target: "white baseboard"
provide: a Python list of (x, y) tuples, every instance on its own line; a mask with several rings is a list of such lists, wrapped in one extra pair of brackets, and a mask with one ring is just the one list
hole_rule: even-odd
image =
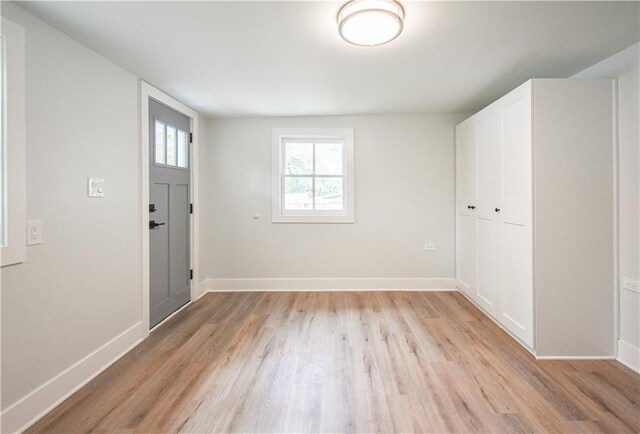
[(618, 339), (618, 355), (617, 360), (621, 363), (633, 370), (640, 373), (640, 349), (625, 341)]
[(196, 289), (196, 293), (193, 301), (196, 301), (201, 297), (208, 292), (209, 292), (209, 280), (211, 279), (206, 279), (197, 284)]
[(614, 360), (617, 359), (613, 356), (535, 356), (536, 360)]
[(123, 332), (55, 377), (7, 408), (2, 413), (1, 433), (12, 433), (21, 432), (25, 430), (82, 387), (138, 344), (142, 339), (142, 323), (139, 322)]
[(271, 291), (457, 291), (456, 284), (456, 279), (452, 278), (236, 278), (229, 279), (208, 279), (201, 284), (210, 292)]

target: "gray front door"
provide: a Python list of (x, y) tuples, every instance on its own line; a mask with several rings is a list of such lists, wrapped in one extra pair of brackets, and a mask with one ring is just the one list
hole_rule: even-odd
[(190, 119), (183, 115), (151, 99), (149, 103), (150, 135), (150, 202), (149, 206), (150, 248), (150, 327), (154, 326), (190, 300), (190, 158)]

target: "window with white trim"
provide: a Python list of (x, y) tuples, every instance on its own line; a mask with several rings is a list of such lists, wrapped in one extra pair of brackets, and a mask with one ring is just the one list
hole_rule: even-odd
[(1, 59), (1, 100), (0, 113), (2, 120), (0, 124), (1, 150), (0, 179), (0, 201), (1, 205), (0, 218), (0, 229), (2, 233), (0, 246), (1, 266), (17, 264), (26, 261), (26, 147), (25, 78), (25, 47), (24, 28), (3, 17), (0, 28), (2, 48)]
[(317, 129), (273, 129), (273, 210), (272, 221), (278, 223), (352, 223), (354, 218), (353, 157), (353, 129)]

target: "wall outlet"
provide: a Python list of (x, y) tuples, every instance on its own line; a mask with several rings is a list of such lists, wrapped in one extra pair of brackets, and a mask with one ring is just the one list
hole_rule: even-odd
[(429, 251), (434, 251), (436, 250), (436, 246), (435, 243), (426, 243), (424, 246), (424, 250)]
[(31, 220), (27, 222), (27, 245), (32, 245), (41, 244), (43, 241), (42, 220)]
[(623, 279), (622, 284), (623, 288), (636, 292), (640, 292), (640, 282), (626, 277), (623, 277)]
[(95, 198), (100, 198), (104, 197), (104, 178), (88, 178), (88, 196)]

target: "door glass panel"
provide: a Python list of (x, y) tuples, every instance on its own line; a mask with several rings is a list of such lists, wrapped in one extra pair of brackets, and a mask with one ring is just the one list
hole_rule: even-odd
[(316, 143), (315, 148), (315, 173), (321, 175), (341, 175), (343, 167), (343, 152), (341, 143)]
[(166, 164), (174, 166), (176, 165), (176, 129), (171, 126), (167, 126), (166, 130), (166, 140), (167, 144), (166, 149)]
[(285, 177), (284, 206), (284, 210), (313, 210), (312, 189), (312, 177)]
[(343, 182), (342, 178), (335, 177), (329, 178), (323, 178), (319, 177), (315, 179), (315, 209), (320, 210), (343, 210)]
[(293, 143), (289, 142), (285, 144), (285, 173), (293, 175), (304, 175), (311, 174), (313, 170), (313, 143)]
[(187, 136), (185, 132), (181, 130), (178, 130), (177, 141), (177, 164), (179, 167), (186, 168), (188, 167)]
[(162, 122), (156, 121), (155, 124), (155, 163), (160, 164), (165, 164), (165, 126)]

